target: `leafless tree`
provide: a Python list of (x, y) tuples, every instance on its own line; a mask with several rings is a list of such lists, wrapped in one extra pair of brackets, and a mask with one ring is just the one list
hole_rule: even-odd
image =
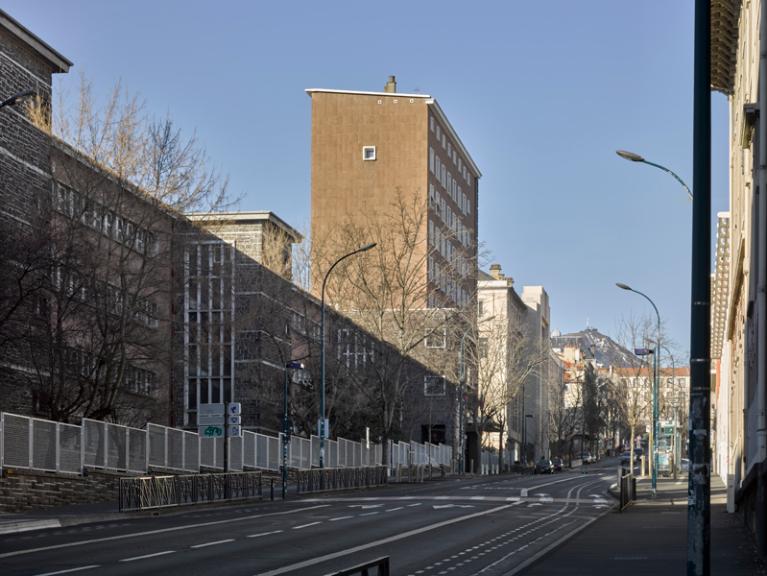
[(226, 181), (208, 167), (205, 155), (194, 136), (185, 139), (169, 118), (156, 122), (143, 113), (139, 100), (117, 86), (102, 106), (96, 104), (89, 84), (83, 81), (76, 105), (63, 104), (53, 113), (56, 121), (52, 127), (46, 102), (31, 102), (26, 112), (39, 129), (50, 135), (53, 182), (50, 196), (37, 199), (44, 226), (45, 243), (35, 254), (45, 258), (45, 271), (37, 277), (43, 286), (34, 320), (30, 321), (18, 350), (32, 369), (30, 379), (38, 410), (52, 419), (65, 421), (80, 417), (140, 422), (162, 402), (167, 413), (160, 391), (168, 390), (171, 383), (157, 381), (157, 367), (168, 362), (168, 336), (172, 330), (170, 233), (181, 212), (194, 209), (210, 210), (222, 207), (226, 201)]
[[(314, 290), (337, 257), (371, 242), (376, 243), (376, 248), (341, 262), (328, 281), (326, 295), (328, 302), (350, 317), (377, 341), (388, 343), (373, 350), (374, 359), (364, 377), (356, 383), (376, 415), (376, 424), (385, 445), (397, 429), (406, 396), (414, 380), (407, 372), (408, 358), (415, 357), (438, 373), (455, 374), (458, 370), (455, 356), (448, 353), (450, 343), (460, 341), (462, 311), (450, 311), (428, 305), (433, 301), (445, 302), (445, 296), (427, 277), (426, 271), (431, 258), (438, 254), (427, 238), (427, 210), (418, 200), (398, 193), (393, 196), (390, 209), (374, 217), (349, 220), (336, 234), (335, 238), (314, 239), (323, 250), (313, 253), (312, 274)], [(459, 278), (457, 262), (447, 262), (441, 270), (454, 282)], [(439, 353), (429, 357), (424, 354), (426, 339), (432, 339)]]

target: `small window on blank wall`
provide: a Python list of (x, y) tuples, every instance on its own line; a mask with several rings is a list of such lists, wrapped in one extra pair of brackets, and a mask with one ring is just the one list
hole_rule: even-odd
[(363, 160), (368, 161), (372, 161), (376, 160), (376, 146), (363, 146), (362, 151), (362, 156)]

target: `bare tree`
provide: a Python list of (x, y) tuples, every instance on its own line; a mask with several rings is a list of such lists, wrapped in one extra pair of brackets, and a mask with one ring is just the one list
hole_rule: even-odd
[(89, 83), (83, 81), (76, 106), (61, 103), (53, 131), (46, 102), (32, 102), (26, 112), (39, 128), (50, 135), (53, 182), (51, 196), (38, 199), (39, 211), (47, 223), (45, 245), (36, 253), (46, 255), (45, 273), (38, 276), (44, 287), (36, 318), (28, 326), (19, 350), (33, 369), (30, 383), (35, 393), (37, 410), (58, 421), (86, 417), (139, 422), (166, 401), (161, 392), (170, 389), (170, 382), (158, 380), (162, 365), (168, 365), (168, 336), (172, 328), (170, 235), (180, 211), (221, 208), (226, 199), (226, 181), (207, 168), (206, 156), (194, 137), (185, 139), (169, 118), (156, 122), (144, 115), (137, 97), (127, 95), (118, 84), (102, 107), (96, 106)]
[[(436, 372), (450, 375), (457, 374), (457, 363), (448, 343), (458, 343), (463, 326), (460, 321), (467, 313), (435, 307), (429, 304), (447, 302), (446, 296), (428, 277), (426, 272), (437, 252), (429, 243), (427, 235), (427, 209), (415, 197), (409, 198), (397, 192), (388, 211), (370, 218), (348, 222), (333, 238), (314, 239), (323, 250), (315, 250), (312, 268), (315, 291), (325, 272), (338, 256), (371, 242), (378, 244), (375, 249), (342, 262), (328, 280), (326, 296), (331, 303), (351, 318), (376, 340), (388, 343), (375, 348), (372, 362), (364, 378), (356, 382), (376, 415), (376, 424), (384, 443), (396, 432), (408, 392), (414, 380), (407, 372), (410, 356), (419, 359)], [(441, 269), (451, 283), (457, 282), (468, 264), (457, 255), (455, 261), (444, 263)], [(424, 353), (427, 339), (438, 352), (430, 356)]]
[(509, 407), (522, 392), (523, 384), (529, 377), (538, 374), (539, 368), (548, 360), (548, 351), (535, 352), (530, 343), (529, 335), (523, 326), (515, 325), (504, 314), (480, 323), (478, 345), (475, 349), (477, 354), (478, 376), (478, 392), (479, 430), (481, 439), (488, 428), (497, 429), (499, 435), (498, 460), (499, 470), (503, 470), (503, 437), (508, 428)]

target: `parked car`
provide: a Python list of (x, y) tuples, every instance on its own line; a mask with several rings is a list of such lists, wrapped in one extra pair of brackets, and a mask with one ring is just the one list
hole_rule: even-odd
[(543, 457), (537, 461), (534, 470), (534, 474), (549, 474), (553, 473), (553, 466), (552, 461), (547, 458)]
[(582, 458), (582, 463), (585, 464), (590, 464), (594, 462), (595, 461), (593, 457), (590, 452), (584, 452)]
[(552, 463), (554, 472), (562, 472), (563, 470), (564, 462), (563, 464), (563, 459), (559, 457), (555, 457), (552, 459)]

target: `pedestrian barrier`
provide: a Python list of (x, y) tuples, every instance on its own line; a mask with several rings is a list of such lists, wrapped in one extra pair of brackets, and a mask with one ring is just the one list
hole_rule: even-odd
[(261, 472), (250, 472), (236, 473), (129, 477), (120, 479), (118, 493), (120, 511), (136, 511), (210, 502), (259, 499), (263, 496)]
[[(271, 436), (244, 430), (242, 436), (230, 438), (225, 442), (223, 438), (204, 438), (193, 432), (150, 423), (143, 429), (84, 418), (80, 425), (70, 424), (0, 412), (0, 469), (7, 467), (79, 474), (89, 468), (142, 475), (152, 471), (183, 473), (195, 473), (225, 470), (236, 472), (255, 470), (280, 471), (282, 464), (283, 435)], [(344, 469), (377, 468), (383, 464), (384, 445), (338, 438), (325, 440), (325, 468)], [(414, 466), (445, 469), (452, 467), (453, 453), (451, 446), (426, 443), (389, 441), (388, 467), (393, 471)], [(319, 467), (319, 437), (305, 438), (293, 435), (287, 441), (288, 466), (301, 471)]]
[(387, 483), (387, 468), (383, 466), (376, 467), (352, 468), (328, 468), (296, 471), (296, 489), (299, 494), (303, 493), (379, 486)]
[(622, 468), (618, 468), (619, 488), (620, 511), (621, 512), (633, 502), (636, 498), (636, 478), (633, 473)]

